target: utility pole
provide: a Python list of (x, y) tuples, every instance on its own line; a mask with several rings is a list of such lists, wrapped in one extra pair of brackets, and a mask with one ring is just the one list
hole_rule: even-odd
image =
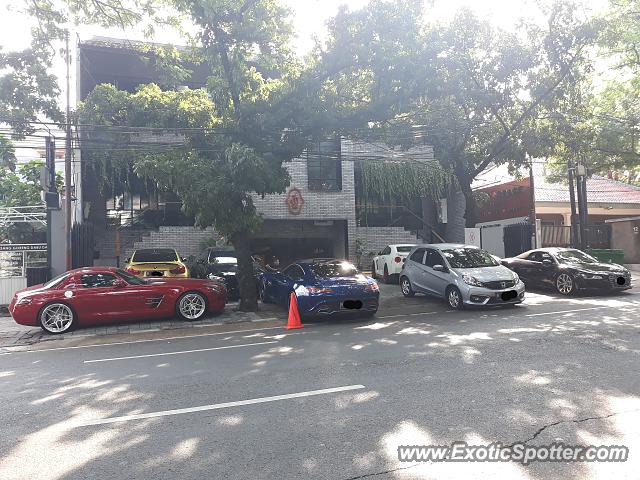
[[(46, 152), (45, 171), (48, 176), (45, 184), (47, 187), (45, 191), (46, 219), (47, 225), (47, 266), (49, 270), (48, 275), (51, 275), (52, 241), (52, 216), (51, 211), (55, 206), (55, 202), (57, 199), (56, 176), (55, 165), (55, 140), (48, 135), (45, 140), (46, 144), (45, 154)], [(59, 207), (59, 200), (58, 202), (58, 209)]]
[(581, 249), (585, 250), (589, 247), (588, 234), (588, 211), (587, 188), (587, 169), (585, 164), (582, 162), (576, 166), (576, 172), (578, 180), (578, 199), (580, 203), (579, 213), (580, 217)]
[(531, 196), (530, 201), (531, 205), (530, 214), (530, 223), (532, 227), (531, 236), (531, 248), (538, 248), (542, 245), (537, 244), (538, 237), (537, 236), (536, 214), (535, 191), (535, 185), (533, 165), (533, 160), (531, 157), (530, 160), (529, 167)]
[(64, 176), (65, 180), (65, 220), (66, 252), (66, 269), (69, 270), (72, 268), (72, 237), (71, 233), (72, 225), (71, 219), (72, 209), (72, 204), (71, 200), (72, 190), (71, 186), (72, 182), (71, 167), (71, 134), (70, 101), (70, 61), (69, 38), (69, 31), (67, 30), (65, 35), (66, 79), (66, 131), (65, 154), (65, 172)]
[(575, 168), (573, 163), (570, 159), (567, 164), (568, 171), (569, 191), (571, 211), (571, 229), (570, 233), (571, 245), (572, 247), (576, 248), (578, 244), (578, 220), (576, 208), (576, 202), (574, 182), (574, 178)]

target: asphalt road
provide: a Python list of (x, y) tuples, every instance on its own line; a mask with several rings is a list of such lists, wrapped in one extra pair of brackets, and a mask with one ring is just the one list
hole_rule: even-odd
[[(339, 319), (305, 324), (305, 329), (286, 331), (279, 327), (236, 332), (194, 334), (169, 340), (135, 337), (110, 345), (48, 349), (11, 353), (0, 355), (0, 479), (197, 479), (345, 479), (364, 478), (387, 479), (423, 478), (446, 479), (543, 479), (640, 478), (640, 298), (637, 289), (613, 296), (559, 298), (545, 293), (529, 294), (526, 305), (506, 309), (451, 312), (440, 302), (420, 297), (408, 300), (390, 295), (376, 319)], [(535, 463), (526, 467), (515, 463), (400, 463), (397, 457), (398, 445), (450, 444), (453, 440), (477, 444), (526, 442), (534, 446), (560, 441), (570, 444), (613, 444), (629, 446), (631, 458), (625, 463)]]

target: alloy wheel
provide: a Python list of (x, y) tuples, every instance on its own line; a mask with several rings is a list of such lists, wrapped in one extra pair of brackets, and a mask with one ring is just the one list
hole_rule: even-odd
[(452, 288), (449, 292), (448, 297), (448, 301), (450, 306), (455, 309), (459, 309), (461, 304), (461, 298), (460, 293), (456, 288)]
[(401, 288), (404, 295), (409, 295), (410, 291), (410, 287), (408, 279), (404, 278), (402, 282)]
[(565, 273), (561, 273), (556, 280), (556, 285), (558, 292), (564, 295), (568, 295), (573, 292), (574, 286), (574, 282), (571, 276)]
[(181, 298), (179, 304), (179, 309), (182, 316), (188, 320), (195, 320), (201, 317), (204, 313), (206, 309), (206, 303), (204, 298), (199, 293), (188, 293)]
[(71, 328), (74, 318), (73, 312), (69, 306), (59, 303), (46, 306), (42, 311), (40, 315), (41, 326), (48, 332), (57, 334), (59, 333), (63, 333)]

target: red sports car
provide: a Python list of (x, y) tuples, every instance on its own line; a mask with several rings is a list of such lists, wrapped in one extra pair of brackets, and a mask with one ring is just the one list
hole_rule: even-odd
[(49, 333), (58, 334), (66, 332), (77, 325), (85, 326), (144, 319), (155, 319), (177, 315), (185, 320), (194, 321), (203, 317), (209, 312), (217, 313), (225, 309), (227, 290), (221, 283), (209, 280), (178, 278), (141, 279), (125, 271), (111, 267), (90, 267), (68, 271), (44, 284), (35, 286), (16, 292), (9, 307), (10, 314), (18, 324), (41, 327)]

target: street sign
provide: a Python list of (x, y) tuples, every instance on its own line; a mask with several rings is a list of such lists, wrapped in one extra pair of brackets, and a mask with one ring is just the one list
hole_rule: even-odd
[(47, 251), (47, 244), (0, 244), (0, 252), (12, 252), (33, 251)]

